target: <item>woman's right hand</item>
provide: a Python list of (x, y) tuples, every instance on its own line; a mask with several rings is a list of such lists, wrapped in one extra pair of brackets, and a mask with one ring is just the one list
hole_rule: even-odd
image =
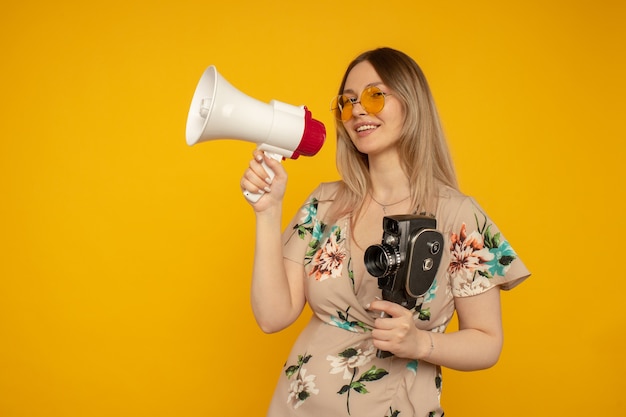
[[(285, 192), (287, 180), (287, 175), (286, 171), (280, 162), (266, 155), (263, 151), (255, 150), (253, 154), (254, 158), (250, 163), (241, 180), (240, 185), (243, 192), (249, 192), (255, 194), (262, 193), (261, 198), (256, 202), (249, 202), (256, 212), (262, 212), (273, 206), (281, 205)], [(274, 172), (274, 177), (270, 179), (270, 176), (262, 164), (263, 163)]]

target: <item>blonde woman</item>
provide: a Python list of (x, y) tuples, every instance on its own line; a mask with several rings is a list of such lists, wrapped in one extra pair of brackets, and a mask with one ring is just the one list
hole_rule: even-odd
[[(498, 361), (503, 341), (499, 291), (511, 289), (530, 274), (501, 232), (475, 201), (459, 191), (453, 166), (427, 80), (414, 60), (402, 52), (384, 47), (362, 53), (348, 66), (332, 106), (337, 119), (337, 164), (342, 181), (319, 184), (285, 230), (281, 232), (282, 204), (288, 174), (281, 164), (256, 152), (240, 183), (243, 190), (263, 193), (263, 197), (252, 205), (256, 218), (256, 241), (251, 293), (253, 311), (259, 326), (267, 333), (280, 331), (294, 322), (308, 303), (314, 315), (295, 343), (281, 373), (267, 416), (282, 416), (441, 416), (441, 366), (467, 371), (489, 368)], [(372, 276), (364, 258), (367, 248), (382, 244), (383, 220), (403, 213), (433, 220), (443, 237), (440, 263), (427, 291), (403, 305), (384, 297), (378, 282), (394, 275)], [(459, 320), (459, 331), (444, 333), (456, 309)], [(276, 173), (270, 181), (261, 161)], [(386, 267), (393, 267), (393, 258), (388, 258)]]

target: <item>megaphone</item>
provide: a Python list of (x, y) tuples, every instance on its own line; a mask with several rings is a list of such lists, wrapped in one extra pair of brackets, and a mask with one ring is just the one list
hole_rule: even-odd
[[(219, 74), (215, 66), (211, 65), (206, 69), (197, 85), (189, 110), (186, 127), (186, 141), (189, 146), (202, 142), (220, 139), (237, 139), (257, 143), (258, 149), (263, 151), (269, 156), (279, 161), (285, 158), (297, 159), (300, 155), (314, 156), (324, 144), (326, 133), (324, 124), (312, 118), (311, 112), (304, 106), (295, 106), (274, 100), (268, 104), (247, 96), (235, 88)], [(244, 192), (245, 197), (255, 203), (262, 194)], [(265, 167), (271, 179), (275, 175), (266, 165)]]

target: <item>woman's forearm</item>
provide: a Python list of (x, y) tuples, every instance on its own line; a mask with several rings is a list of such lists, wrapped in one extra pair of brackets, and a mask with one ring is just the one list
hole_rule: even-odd
[[(426, 357), (422, 359), (436, 364), (460, 371), (469, 371), (489, 368), (497, 363), (503, 346), (503, 333), (501, 319), (500, 296), (500, 290), (496, 287), (482, 294), (469, 297), (454, 299), (459, 319), (459, 331), (442, 334), (438, 333), (432, 333), (432, 346), (427, 338), (422, 335), (422, 340), (428, 340)], [(420, 354), (424, 355), (424, 348)]]
[(293, 275), (298, 275), (298, 268), (292, 268), (288, 271), (283, 257), (281, 235), (281, 209), (277, 207), (256, 215), (256, 228), (255, 253), (253, 267), (251, 291), (251, 301), (253, 313), (258, 324), (263, 331), (269, 333), (280, 331), (288, 326), (296, 320), (302, 310), (304, 303), (303, 291), (300, 285), (301, 280), (296, 276), (290, 280), (288, 272)]
[(496, 364), (499, 358), (502, 346), (502, 337), (476, 329), (466, 329), (444, 334), (424, 331), (424, 333), (432, 333), (423, 335), (424, 344), (420, 355), (423, 360), (452, 369), (463, 371), (469, 371), (486, 369)]

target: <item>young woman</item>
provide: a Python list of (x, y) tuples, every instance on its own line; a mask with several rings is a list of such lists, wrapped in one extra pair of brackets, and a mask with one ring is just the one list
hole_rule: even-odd
[[(242, 190), (265, 193), (253, 206), (256, 217), (256, 244), (251, 293), (252, 306), (258, 324), (266, 333), (281, 331), (297, 319), (307, 302), (314, 314), (296, 342), (282, 370), (268, 416), (440, 416), (441, 366), (462, 370), (485, 369), (497, 363), (503, 342), (500, 305), (500, 289), (511, 289), (530, 274), (496, 226), (474, 200), (458, 191), (455, 173), (428, 84), (418, 64), (404, 53), (386, 47), (363, 53), (349, 65), (332, 106), (337, 118), (337, 163), (342, 181), (321, 184), (314, 190), (286, 230), (281, 234), (282, 202), (288, 177), (281, 164), (257, 152), (241, 181)], [(383, 299), (377, 278), (369, 274), (363, 254), (368, 247), (381, 244), (384, 216), (411, 214), (433, 217), (444, 238), (442, 258), (431, 287), (408, 308)], [(444, 333), (456, 309), (459, 321), (459, 331)], [(264, 161), (276, 174), (271, 182), (260, 162)], [(376, 355), (378, 350), (390, 352), (390, 356)]]

